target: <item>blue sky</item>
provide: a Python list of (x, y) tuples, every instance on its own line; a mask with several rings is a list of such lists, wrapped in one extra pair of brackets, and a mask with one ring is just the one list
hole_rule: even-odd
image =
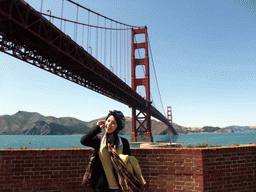
[[(147, 25), (150, 43), (161, 95), (164, 107), (172, 106), (173, 112), (173, 122), (183, 126), (195, 127), (210, 126), (216, 126), (223, 127), (231, 125), (256, 126), (256, 70), (255, 66), (256, 58), (256, 37), (255, 33), (256, 25), (256, 2), (251, 0), (143, 0), (86, 0), (74, 0), (82, 5), (96, 12), (124, 23), (139, 26)], [(124, 112), (125, 116), (131, 116), (131, 110), (127, 106), (49, 73), (0, 52), (0, 115), (7, 114), (11, 115), (20, 110), (40, 113), (45, 116), (68, 117), (74, 117), (85, 121), (89, 121), (104, 116), (112, 109), (118, 109)], [(41, 0), (25, 0), (35, 9), (40, 10)], [(51, 9), (54, 15), (54, 5), (50, 5), (48, 0), (44, 0), (44, 9)], [(152, 92), (157, 92), (156, 88), (152, 87)]]

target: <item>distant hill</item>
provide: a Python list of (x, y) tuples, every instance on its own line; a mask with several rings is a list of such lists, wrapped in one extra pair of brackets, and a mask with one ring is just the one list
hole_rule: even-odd
[[(101, 118), (87, 122), (82, 121), (75, 118), (69, 117), (55, 118), (57, 117), (49, 116), (47, 117), (35, 112), (30, 112), (20, 111), (13, 115), (4, 115), (0, 116), (0, 134), (7, 135), (62, 135), (81, 134), (85, 134), (92, 128), (96, 125), (97, 121), (101, 119), (105, 119), (106, 117)], [(216, 132), (214, 133), (225, 132), (248, 131), (255, 130), (256, 132), (256, 127), (252, 127), (244, 126), (246, 127), (236, 126), (231, 126), (224, 128), (206, 126), (202, 128), (198, 127), (186, 127), (178, 125), (173, 122), (174, 129), (180, 134), (200, 133), (205, 132)], [(163, 123), (159, 121), (152, 119), (152, 135), (164, 135), (168, 134), (168, 127)], [(126, 117), (125, 128), (119, 134), (131, 134), (131, 117)]]
[(11, 115), (6, 115), (0, 116), (0, 133), (6, 135), (55, 135), (78, 134), (83, 134), (89, 131), (91, 129), (87, 125), (87, 123), (74, 118), (69, 117), (59, 118), (51, 117), (53, 116), (46, 117), (37, 113), (20, 111), (15, 114), (10, 116)]
[(234, 126), (229, 126), (224, 128), (224, 129), (228, 129), (233, 131), (236, 132), (245, 132), (252, 131), (256, 131), (256, 126), (238, 126), (232, 125)]

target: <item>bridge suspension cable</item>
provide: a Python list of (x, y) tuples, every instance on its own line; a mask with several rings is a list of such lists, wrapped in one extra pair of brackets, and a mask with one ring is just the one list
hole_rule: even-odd
[(155, 66), (153, 58), (153, 56), (150, 43), (149, 36), (148, 38), (149, 50), (151, 58), (153, 70), (154, 70), (154, 74), (156, 82), (156, 84), (159, 96), (161, 106), (163, 111), (161, 112), (165, 115), (166, 117), (166, 115), (163, 104), (162, 99), (160, 92), (159, 85), (156, 73)]
[[(91, 10), (71, 0), (59, 0), (59, 12), (60, 16), (57, 16), (52, 12), (49, 14), (43, 12), (43, 5), (49, 8), (44, 1), (46, 0), (41, 0), (41, 10), (40, 14), (47, 17), (54, 18), (50, 20), (53, 24), (53, 19), (54, 19), (54, 25), (58, 27), (57, 20), (60, 20), (59, 29), (62, 30), (62, 28), (65, 34), (66, 34), (77, 43), (82, 46), (85, 50), (93, 56), (127, 84), (131, 84), (130, 75), (130, 68), (131, 30), (133, 28), (140, 28), (139, 26), (135, 26), (126, 24), (107, 17)], [(75, 13), (69, 18), (66, 17), (69, 16), (70, 9)], [(74, 5), (72, 9), (72, 5)]]
[[(43, 1), (45, 0), (41, 0), (41, 8), (40, 10), (43, 15), (58, 19), (65, 21), (82, 25), (85, 25), (90, 27), (106, 29), (111, 30), (127, 30), (133, 28), (140, 28), (143, 26), (135, 26), (123, 23), (110, 18), (93, 11), (71, 0), (65, 0), (77, 6), (77, 18), (78, 16), (78, 7), (82, 8), (83, 9), (88, 11), (88, 13), (92, 13), (105, 19), (127, 27), (127, 28), (122, 29), (114, 28), (102, 27), (95, 25), (93, 25), (82, 23), (79, 22), (66, 19), (63, 18), (64, 0), (62, 0), (61, 17), (54, 16), (50, 14), (46, 14), (42, 12), (43, 8)], [(77, 19), (78, 21), (78, 18)]]
[(119, 24), (132, 28), (141, 28), (138, 26), (134, 26), (123, 23), (112, 19), (102, 15), (91, 10), (75, 2), (71, 0), (66, 0), (78, 6), (79, 7), (80, 7), (88, 11), (104, 18)]

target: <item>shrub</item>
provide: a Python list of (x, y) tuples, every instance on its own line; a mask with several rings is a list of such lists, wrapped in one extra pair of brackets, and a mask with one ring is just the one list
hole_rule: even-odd
[(192, 144), (188, 144), (183, 147), (186, 148), (199, 148), (214, 147), (222, 147), (222, 145), (218, 145), (217, 143), (214, 145), (210, 145), (209, 142), (205, 142), (201, 143), (197, 143), (196, 145)]

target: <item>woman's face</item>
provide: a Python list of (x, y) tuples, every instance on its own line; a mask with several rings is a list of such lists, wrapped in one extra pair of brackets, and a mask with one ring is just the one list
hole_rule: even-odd
[(106, 121), (105, 124), (105, 129), (108, 134), (110, 134), (114, 132), (117, 128), (117, 126), (118, 128), (117, 123), (113, 115), (110, 115)]

